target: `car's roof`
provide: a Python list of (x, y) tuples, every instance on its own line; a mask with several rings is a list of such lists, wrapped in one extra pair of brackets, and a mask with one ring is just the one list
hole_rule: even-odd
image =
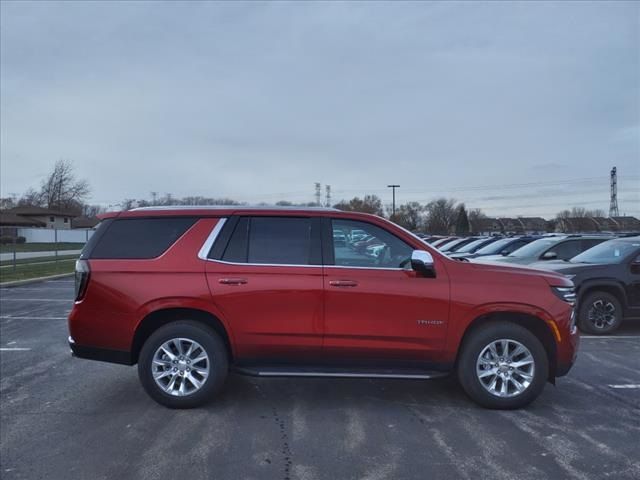
[(593, 234), (595, 235), (575, 234), (567, 234), (569, 235), (564, 235), (544, 237), (537, 238), (536, 240), (556, 241), (558, 242), (567, 240), (578, 239), (584, 239), (593, 240), (591, 239), (603, 240), (603, 241), (615, 238), (615, 236), (611, 235)]
[(615, 240), (629, 242), (636, 242), (640, 241), (640, 235), (636, 235), (638, 236), (627, 236), (617, 237), (613, 237), (609, 240)]

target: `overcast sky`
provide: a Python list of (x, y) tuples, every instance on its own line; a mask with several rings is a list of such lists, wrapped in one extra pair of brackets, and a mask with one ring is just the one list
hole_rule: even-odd
[(74, 160), (78, 174), (91, 182), (93, 203), (116, 204), (125, 198), (149, 198), (151, 191), (176, 195), (228, 196), (246, 202), (313, 201), (314, 181), (332, 185), (334, 201), (374, 192), (390, 203), (389, 183), (399, 183), (398, 201), (427, 201), (440, 195), (451, 196), (494, 215), (552, 215), (565, 206), (608, 209), (610, 167), (618, 166), (620, 212), (640, 215), (640, 2), (396, 3), (297, 3), (43, 2), (1, 2), (1, 188), (3, 196), (37, 186), (58, 158)]

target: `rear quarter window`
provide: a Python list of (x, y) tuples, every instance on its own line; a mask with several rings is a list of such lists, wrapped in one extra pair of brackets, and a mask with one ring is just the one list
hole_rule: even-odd
[(193, 217), (170, 218), (165, 217), (161, 218), (114, 219), (97, 241), (91, 252), (87, 252), (90, 259), (149, 259), (158, 257), (162, 254), (196, 222), (197, 218)]

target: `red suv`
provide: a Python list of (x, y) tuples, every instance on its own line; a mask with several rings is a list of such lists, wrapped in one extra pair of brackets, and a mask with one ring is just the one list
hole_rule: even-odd
[[(76, 300), (69, 318), (70, 344), (74, 356), (129, 365), (138, 364), (139, 379), (151, 398), (168, 407), (185, 408), (201, 405), (220, 390), (229, 371), (256, 376), (302, 376), (428, 379), (455, 372), (466, 393), (479, 404), (491, 408), (518, 408), (539, 396), (546, 382), (566, 374), (575, 360), (579, 339), (574, 322), (574, 291), (572, 282), (560, 274), (505, 266), (476, 264), (451, 260), (403, 228), (376, 216), (327, 209), (170, 207), (141, 209), (103, 215), (101, 224), (84, 249), (76, 268)], [(364, 234), (376, 239), (376, 248), (361, 250), (353, 247)]]

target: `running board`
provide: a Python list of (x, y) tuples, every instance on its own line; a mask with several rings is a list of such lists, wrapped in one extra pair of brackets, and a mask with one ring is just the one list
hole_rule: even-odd
[(365, 369), (361, 368), (357, 369), (335, 368), (325, 367), (321, 368), (317, 367), (265, 366), (257, 366), (255, 367), (234, 367), (233, 371), (239, 374), (260, 377), (323, 377), (346, 378), (378, 378), (401, 379), (428, 379), (441, 378), (449, 375), (449, 372), (445, 372), (414, 369)]

